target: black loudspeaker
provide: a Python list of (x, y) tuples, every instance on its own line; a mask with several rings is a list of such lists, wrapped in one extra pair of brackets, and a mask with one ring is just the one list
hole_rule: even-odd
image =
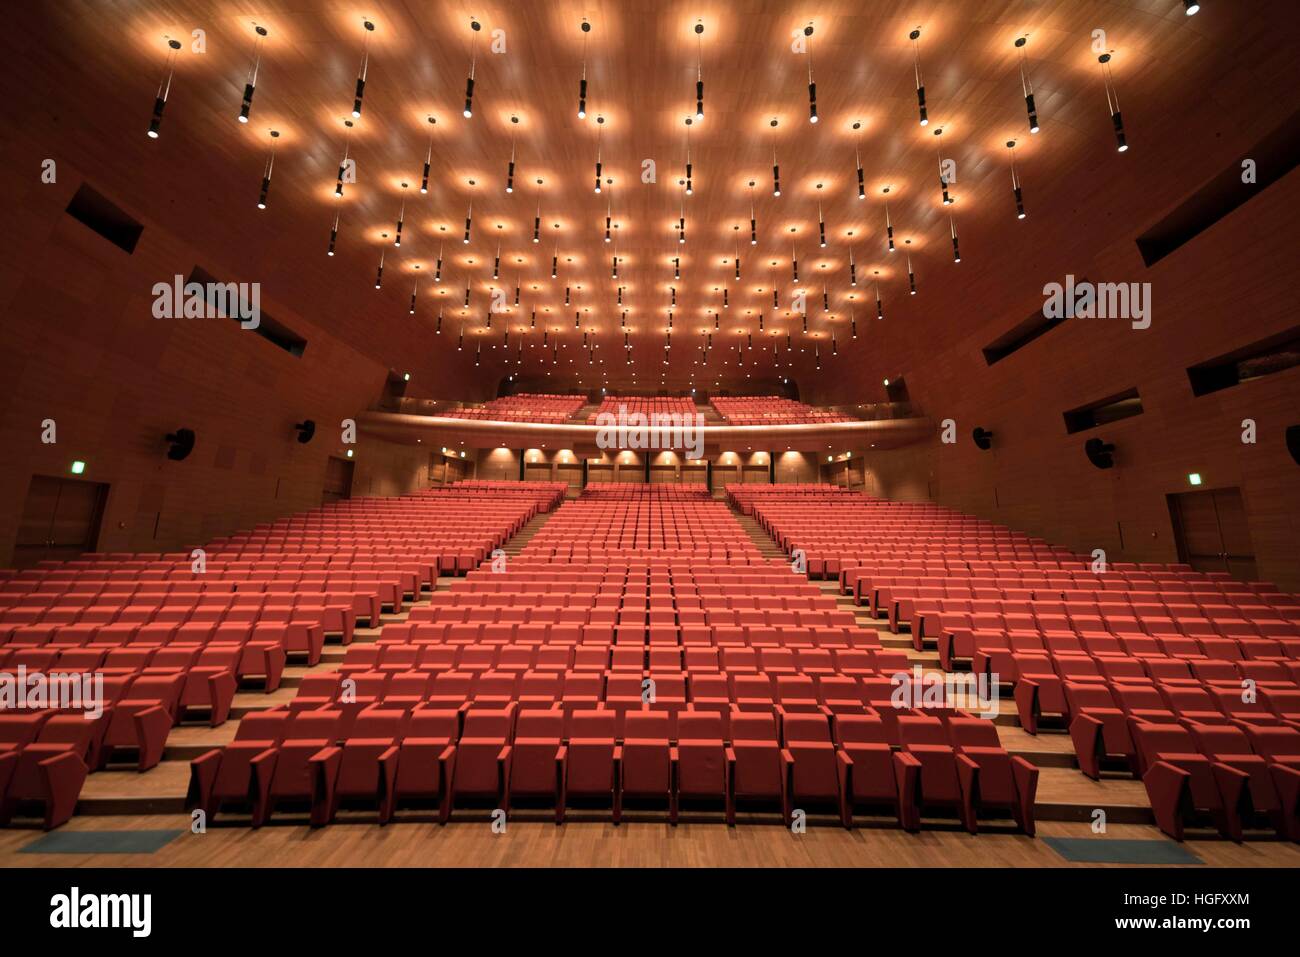
[(194, 430), (184, 428), (179, 428), (174, 433), (170, 433), (165, 437), (170, 446), (167, 456), (170, 460), (181, 461), (188, 457), (194, 448), (196, 437)]
[(302, 444), (307, 444), (313, 439), (316, 427), (314, 420), (307, 419), (300, 423), (296, 423), (294, 427), (298, 431), (297, 441)]
[(983, 450), (990, 450), (994, 433), (986, 430), (981, 427), (976, 427), (973, 431), (972, 436), (973, 440), (977, 447)]
[(1290, 455), (1297, 465), (1300, 465), (1300, 424), (1288, 426), (1285, 433), (1287, 449)]
[(1114, 467), (1114, 459), (1113, 455), (1115, 448), (1113, 444), (1104, 442), (1101, 438), (1091, 438), (1085, 443), (1084, 450), (1090, 462), (1099, 469), (1108, 469)]

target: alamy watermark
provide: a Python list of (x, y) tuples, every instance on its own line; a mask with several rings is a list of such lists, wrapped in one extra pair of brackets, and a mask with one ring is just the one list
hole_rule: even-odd
[(597, 433), (596, 444), (600, 449), (658, 449), (665, 450), (682, 449), (689, 459), (700, 459), (703, 455), (704, 416), (699, 413), (656, 412), (648, 415), (640, 412), (628, 412), (625, 405), (620, 404), (617, 414), (603, 411), (596, 418)]
[(185, 282), (183, 276), (176, 274), (172, 283), (158, 282), (151, 288), (154, 299), (152, 314), (155, 318), (209, 318), (226, 317), (238, 319), (243, 329), (256, 329), (260, 324), (260, 283)]
[(1044, 300), (1043, 317), (1051, 319), (1086, 318), (1119, 318), (1131, 320), (1132, 328), (1144, 330), (1151, 326), (1151, 283), (1093, 283), (1085, 280), (1076, 283), (1074, 275), (1067, 274), (1064, 284), (1052, 282), (1043, 285)]
[(26, 666), (20, 664), (14, 673), (0, 672), (0, 712), (11, 710), (42, 710), (53, 709), (82, 711), (87, 720), (98, 719), (103, 713), (103, 673), (28, 672)]
[(950, 673), (926, 672), (918, 665), (910, 671), (895, 672), (890, 679), (892, 688), (890, 702), (896, 709), (941, 709), (954, 708), (972, 712), (988, 719), (999, 714), (1000, 680), (998, 674)]

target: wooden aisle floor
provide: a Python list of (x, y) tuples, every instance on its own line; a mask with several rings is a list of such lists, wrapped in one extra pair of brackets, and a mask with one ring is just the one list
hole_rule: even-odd
[[(77, 817), (59, 832), (106, 830), (178, 830), (183, 832), (159, 850), (149, 854), (35, 854), (18, 852), (44, 835), (37, 829), (0, 830), (0, 867), (592, 867), (1079, 867), (1058, 854), (1044, 837), (1162, 841), (1172, 843), (1153, 826), (1112, 824), (1105, 835), (1095, 835), (1088, 824), (1043, 822), (1035, 839), (1020, 834), (928, 829), (914, 835), (895, 828), (861, 828), (849, 831), (833, 826), (812, 826), (797, 836), (778, 824), (750, 824), (731, 828), (715, 823), (683, 823), (674, 828), (662, 822), (584, 823), (511, 822), (503, 834), (494, 834), (487, 819), (439, 826), (431, 823), (372, 824), (343, 822), (316, 831), (304, 825), (270, 825), (254, 831), (244, 825), (216, 826), (201, 835), (188, 834), (188, 817), (180, 815)], [(1190, 840), (1180, 845), (1211, 867), (1300, 867), (1300, 846), (1272, 840), (1248, 841), (1240, 845), (1218, 839)]]

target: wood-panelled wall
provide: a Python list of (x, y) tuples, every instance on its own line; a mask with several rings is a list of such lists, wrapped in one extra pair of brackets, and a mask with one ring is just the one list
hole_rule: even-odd
[[(82, 179), (73, 163), (61, 159), (55, 184), (40, 184), (38, 166), (17, 163), (13, 142), (0, 149), (0, 182), (8, 199), (0, 271), (0, 410), (0, 567), (8, 564), (32, 474), (66, 476), (74, 459), (87, 463), (83, 478), (110, 484), (99, 549), (154, 551), (189, 545), (320, 504), (328, 456), (345, 454), (340, 423), (378, 398), (388, 370), (326, 332), (327, 318), (298, 315), (287, 301), (263, 297), (262, 308), (309, 340), (299, 359), (229, 319), (153, 319), (152, 285), (201, 264), (215, 273), (224, 269), (185, 239), (149, 220), (134, 254), (127, 254), (63, 212)], [(386, 448), (364, 436), (355, 448), (354, 494), (405, 492), (427, 479), (427, 451), (423, 446)], [(168, 461), (164, 435), (182, 426), (197, 432), (196, 447), (185, 461)], [(292, 425), (306, 417), (317, 421), (317, 433), (310, 445), (298, 444)], [(42, 443), (43, 421), (55, 421), (55, 443)], [(196, 243), (206, 227), (195, 222)]]
[[(1300, 422), (1300, 367), (1198, 398), (1192, 395), (1186, 368), (1300, 324), (1295, 291), (1300, 269), (1294, 249), (1292, 212), (1300, 201), (1300, 173), (1293, 172), (1149, 269), (1143, 264), (1133, 240), (1149, 224), (1144, 218), (1097, 256), (1070, 262), (1069, 257), (1040, 253), (1038, 261), (998, 284), (979, 282), (948, 337), (919, 343), (907, 331), (885, 326), (885, 351), (936, 428), (947, 417), (956, 422), (957, 443), (934, 441), (922, 448), (868, 455), (869, 473), (877, 475), (881, 494), (927, 487), (936, 500), (1082, 550), (1105, 549), (1112, 560), (1177, 561), (1166, 494), (1190, 490), (1188, 473), (1200, 473), (1204, 488), (1241, 487), (1260, 576), (1294, 592), (1300, 588), (1300, 469), (1286, 452), (1285, 427)], [(1098, 282), (1151, 282), (1151, 328), (1135, 330), (1127, 320), (1073, 319), (990, 367), (980, 349), (1043, 305), (1042, 284), (1063, 280), (1066, 272)], [(1066, 433), (1062, 411), (1132, 388), (1139, 389), (1144, 414), (1071, 435)], [(1116, 444), (1116, 468), (1098, 471), (1084, 456), (1083, 443), (1094, 435)], [(969, 438), (975, 425), (995, 432), (993, 450), (981, 452)], [(860, 397), (828, 380), (817, 399), (824, 402)], [(1257, 443), (1242, 443), (1245, 419), (1257, 424)], [(1127, 210), (1091, 210), (1088, 215), (1128, 216)], [(975, 264), (980, 256), (963, 241), (963, 253)]]

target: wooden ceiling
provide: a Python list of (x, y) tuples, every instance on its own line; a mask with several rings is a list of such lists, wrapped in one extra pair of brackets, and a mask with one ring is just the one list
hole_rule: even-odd
[[(874, 376), (877, 282), (888, 323), (956, 322), (966, 277), (995, 275), (1020, 257), (1014, 231), (1035, 229), (1036, 243), (1110, 241), (1109, 216), (1069, 217), (1103, 183), (1134, 174), (1152, 144), (1139, 120), (1172, 110), (1232, 64), (1232, 36), (1252, 14), (1242, 4), (1211, 0), (1199, 16), (1185, 17), (1181, 0), (992, 0), (645, 2), (550, 0), (546, 3), (238, 0), (122, 3), (32, 4), (8, 33), (9, 50), (34, 68), (42, 113), (89, 178), (105, 179), (140, 212), (191, 236), (225, 279), (262, 280), (264, 308), (291, 310), (399, 369), (420, 360), (443, 375), (431, 392), (453, 398), (488, 395), (510, 373), (534, 389), (769, 389), (781, 378)], [(1133, 149), (1118, 155), (1092, 31), (1101, 28)], [(165, 71), (168, 36), (182, 41), (159, 140), (145, 137), (155, 90)], [(254, 52), (255, 24), (267, 30), (249, 124), (236, 122)], [(693, 195), (681, 188), (697, 68), (704, 81), (704, 119), (690, 126)], [(1042, 132), (1029, 134), (1016, 38), (1027, 37), (1025, 67), (1035, 93)], [(917, 28), (930, 125), (919, 124), (910, 32)], [(808, 55), (791, 49), (808, 24), (820, 123), (809, 123)], [(273, 128), (279, 132), (267, 210), (254, 207)], [(1007, 143), (1013, 139), (1029, 218), (1016, 221)], [(951, 207), (941, 204), (938, 147), (957, 165)], [(357, 181), (334, 198), (335, 178), (345, 147), (357, 163)], [(351, 118), (356, 76), (367, 42), (369, 58), (362, 115)], [(492, 288), (504, 288), (509, 311), (486, 324)], [(884, 191), (887, 186), (898, 252), (886, 252)], [(797, 289), (807, 290), (807, 333), (791, 306)], [(475, 76), (472, 118), (461, 115), (472, 60)], [(576, 116), (584, 62), (588, 86), (586, 119)], [(418, 189), (432, 130), (428, 195)], [(633, 362), (626, 363), (621, 318), (625, 309)], [(337, 256), (324, 255), (337, 210)], [(780, 164), (781, 196), (773, 196), (773, 149)], [(955, 225), (964, 259), (954, 264), (950, 232)], [(598, 141), (605, 191), (594, 194)], [(908, 297), (908, 255), (920, 293)], [(206, 51), (192, 50), (195, 29), (205, 31)], [(859, 200), (856, 163), (860, 154), (866, 197)], [(514, 193), (504, 190), (513, 145)], [(472, 242), (461, 241), (472, 200)], [(647, 160), (655, 162), (655, 183), (642, 181)], [(402, 245), (392, 242), (404, 201)], [(758, 244), (749, 243), (751, 198)], [(540, 207), (541, 243), (530, 241)], [(616, 242), (603, 241), (608, 214)], [(583, 331), (599, 349), (582, 351)], [(373, 288), (382, 255), (383, 288)]]

